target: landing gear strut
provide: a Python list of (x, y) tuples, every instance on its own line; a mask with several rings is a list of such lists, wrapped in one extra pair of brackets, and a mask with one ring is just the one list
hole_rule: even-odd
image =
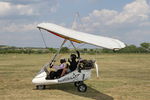
[(76, 83), (75, 81), (74, 86), (77, 87), (82, 84), (83, 84), (83, 81), (79, 81), (77, 82)]

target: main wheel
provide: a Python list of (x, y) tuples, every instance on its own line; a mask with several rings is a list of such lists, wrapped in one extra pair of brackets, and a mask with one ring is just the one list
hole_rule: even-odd
[(77, 88), (79, 92), (86, 92), (87, 88), (88, 87), (84, 84), (82, 84), (77, 87)]
[(76, 83), (75, 81), (74, 86), (77, 87), (82, 84), (83, 84), (83, 81), (79, 81), (77, 82)]
[(44, 85), (38, 85), (35, 87), (39, 90), (41, 90), (45, 89), (46, 86)]

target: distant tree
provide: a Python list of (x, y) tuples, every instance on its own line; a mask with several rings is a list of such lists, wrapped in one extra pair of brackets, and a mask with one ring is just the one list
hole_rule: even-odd
[(43, 53), (42, 50), (37, 50), (37, 51), (38, 54), (42, 54)]
[(140, 46), (144, 48), (149, 49), (150, 47), (150, 43), (141, 43)]
[(140, 44), (141, 48), (143, 48), (146, 52), (150, 52), (150, 43), (142, 43)]
[(47, 49), (51, 52), (49, 53), (56, 53), (58, 51), (54, 48), (49, 48)]
[(104, 48), (103, 48), (101, 52), (104, 53), (114, 53), (113, 50), (108, 49)]
[(61, 53), (69, 53), (70, 50), (68, 49), (70, 48), (64, 47), (61, 48)]
[(134, 45), (130, 45), (128, 46), (127, 46), (124, 48), (116, 52), (123, 53), (138, 53), (138, 48)]
[(138, 53), (146, 53), (147, 51), (141, 47), (136, 48), (138, 49)]
[(85, 48), (81, 50), (84, 52), (82, 53), (87, 53), (89, 51), (87, 50), (89, 49)]
[[(141, 42), (140, 47), (136, 47), (135, 45), (129, 45), (124, 48), (117, 51), (115, 51), (107, 49), (86, 49), (88, 48), (79, 49), (79, 52), (82, 53), (88, 53), (92, 54), (103, 53), (150, 53), (150, 43), (142, 43)], [(36, 53), (40, 54), (47, 53), (53, 53), (57, 52), (57, 49), (53, 48), (46, 49), (40, 48), (32, 48), (26, 47), (28, 48), (14, 47), (2, 45), (0, 45), (0, 54), (14, 53), (23, 54), (21, 53), (27, 54)], [(70, 53), (75, 51), (73, 50), (68, 49), (70, 48), (65, 47), (64, 46), (61, 50), (61, 53)]]
[(26, 50), (27, 54), (31, 54), (32, 53), (32, 49), (28, 48)]

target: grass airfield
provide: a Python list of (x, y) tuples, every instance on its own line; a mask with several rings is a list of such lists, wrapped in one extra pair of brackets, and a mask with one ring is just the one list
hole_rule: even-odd
[[(88, 89), (86, 93), (81, 93), (77, 91), (77, 90), (72, 83), (66, 84), (53, 85), (47, 86), (47, 89), (43, 90), (36, 90), (34, 85), (31, 83), (32, 79), (36, 74), (42, 67), (43, 64), (47, 63), (50, 58), (53, 54), (33, 54), (29, 55), (25, 54), (0, 54), (0, 100), (150, 100), (150, 54), (105, 54), (93, 55), (85, 54), (80, 56), (83, 58), (92, 59), (96, 59), (99, 66), (100, 71), (100, 77), (96, 79), (95, 70), (93, 70), (92, 78), (84, 82), (88, 85)], [(63, 54), (65, 55), (60, 55), (61, 58), (69, 58), (69, 54)]]

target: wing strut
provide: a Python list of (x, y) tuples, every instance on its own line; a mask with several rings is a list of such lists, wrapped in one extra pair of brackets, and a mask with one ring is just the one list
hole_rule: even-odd
[(49, 74), (48, 69), (47, 71), (47, 67), (51, 67), (55, 61), (56, 58), (59, 53), (60, 53), (61, 49), (66, 42), (68, 40), (65, 39), (61, 45), (58, 51), (57, 52), (50, 61), (49, 63), (45, 64), (41, 70), (38, 74), (39, 74), (44, 71), (48, 74)]
[(47, 48), (46, 42), (42, 33), (41, 29), (39, 28), (41, 35), (43, 41), (46, 48)]
[(49, 64), (50, 64), (50, 66), (53, 64), (58, 54), (60, 53), (61, 49), (66, 42), (68, 40), (65, 39), (61, 45), (59, 49), (52, 59)]

